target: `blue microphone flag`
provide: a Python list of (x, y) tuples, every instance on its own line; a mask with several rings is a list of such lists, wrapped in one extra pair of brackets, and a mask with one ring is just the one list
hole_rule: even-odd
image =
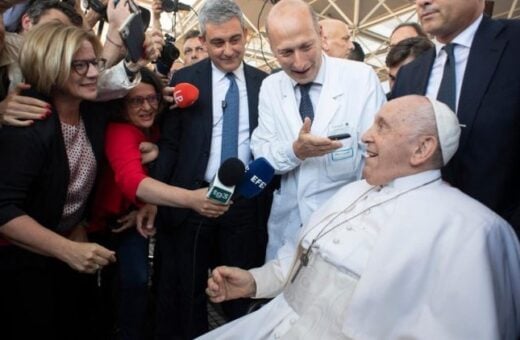
[(235, 192), (236, 192), (245, 198), (252, 198), (258, 195), (270, 183), (274, 176), (275, 169), (271, 165), (265, 158), (261, 157), (256, 159), (248, 165), (242, 181), (238, 183)]

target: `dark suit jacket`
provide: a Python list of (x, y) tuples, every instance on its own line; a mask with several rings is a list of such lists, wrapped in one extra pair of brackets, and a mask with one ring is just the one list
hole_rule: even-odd
[[(0, 226), (19, 216), (27, 214), (44, 226), (53, 230), (58, 224), (61, 218), (66, 198), (70, 175), (65, 147), (58, 114), (54, 111), (48, 119), (37, 121), (29, 127), (19, 128), (5, 125), (0, 131)], [(103, 159), (104, 131), (109, 115), (93, 103), (83, 103), (81, 107), (81, 114), (87, 134), (97, 161), (98, 170)], [(30, 95), (49, 102), (50, 100), (29, 90), (25, 95)]]
[[(199, 189), (204, 181), (204, 177), (209, 158), (212, 139), (213, 113), (212, 94), (212, 73), (211, 62), (208, 58), (186, 68), (181, 69), (175, 73), (171, 83), (172, 87), (181, 82), (191, 83), (199, 89), (199, 100), (193, 105), (184, 109), (176, 109), (166, 113), (162, 119), (161, 138), (159, 144), (160, 151), (159, 156), (151, 170), (152, 176), (165, 183), (189, 189)], [(258, 124), (258, 95), (262, 81), (268, 74), (244, 63), (244, 70), (248, 99), (250, 133)], [(178, 225), (183, 221), (189, 211), (185, 209), (162, 209), (168, 225)]]
[[(518, 233), (520, 229), (520, 72), (520, 21), (496, 20), (484, 17), (476, 33), (470, 52), (462, 84), (457, 113), (461, 124), (466, 125), (462, 130), (458, 151), (443, 171), (444, 179), (497, 212), (511, 223)], [(435, 48), (410, 63), (399, 70), (392, 94), (393, 98), (409, 94), (425, 94), (435, 55)]]

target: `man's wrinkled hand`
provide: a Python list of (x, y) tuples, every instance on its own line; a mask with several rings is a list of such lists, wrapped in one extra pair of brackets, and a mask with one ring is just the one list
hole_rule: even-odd
[(256, 291), (256, 284), (252, 275), (252, 274), (245, 270), (235, 267), (219, 266), (213, 270), (211, 275), (208, 279), (208, 284), (206, 289), (206, 293), (212, 302), (217, 303), (229, 300), (246, 297), (251, 297), (255, 295)]

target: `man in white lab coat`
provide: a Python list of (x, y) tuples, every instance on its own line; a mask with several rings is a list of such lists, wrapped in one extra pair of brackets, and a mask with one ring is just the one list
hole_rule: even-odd
[(520, 333), (520, 245), (510, 225), (487, 207), (441, 180), (440, 168), (450, 160), (458, 146), (460, 130), (456, 116), (445, 104), (420, 96), (408, 96), (388, 102), (378, 113), (372, 126), (361, 138), (367, 147), (363, 175), (365, 179), (346, 185), (321, 208), (314, 213), (299, 234), (299, 246), (287, 244), (278, 253), (277, 258), (261, 267), (247, 271), (230, 267), (217, 267), (208, 282), (207, 293), (214, 302), (245, 296), (276, 298), (256, 312), (207, 334), (207, 339), (391, 339), (516, 339)]
[[(293, 239), (302, 224), (306, 222), (311, 213), (320, 206), (342, 186), (360, 178), (362, 163), (361, 153), (358, 144), (360, 133), (367, 129), (377, 111), (386, 100), (376, 75), (370, 67), (364, 64), (326, 56), (321, 50), (321, 30), (315, 15), (307, 4), (301, 1), (290, 0), (281, 2), (274, 6), (267, 18), (268, 34), (272, 49), (283, 70), (264, 79), (259, 96), (259, 124), (252, 136), (251, 147), (255, 157), (265, 157), (282, 177), (280, 189), (274, 193), (270, 219), (268, 224), (269, 240), (266, 259), (272, 259), (282, 244)], [(302, 114), (305, 99), (300, 92), (307, 83), (311, 88), (307, 89), (312, 105), (313, 116)], [(330, 139), (326, 136), (350, 134), (350, 138)]]

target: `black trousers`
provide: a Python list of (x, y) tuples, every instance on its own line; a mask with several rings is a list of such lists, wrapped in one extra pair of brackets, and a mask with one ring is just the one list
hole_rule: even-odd
[[(227, 213), (216, 219), (208, 219), (192, 212), (183, 224), (175, 228), (165, 225), (158, 229), (158, 246), (160, 259), (157, 298), (156, 339), (191, 339), (208, 331), (206, 286), (208, 277), (208, 269), (220, 265), (235, 266), (246, 269), (261, 266), (264, 262), (267, 237), (266, 227), (258, 217), (256, 200), (241, 200), (235, 202)], [(224, 303), (223, 308), (229, 320), (245, 315), (250, 302), (249, 298)]]
[(31, 253), (15, 246), (0, 247), (0, 338), (5, 339), (99, 339), (98, 332), (100, 327), (94, 302), (96, 298), (96, 276), (76, 272), (65, 264), (57, 260)]

